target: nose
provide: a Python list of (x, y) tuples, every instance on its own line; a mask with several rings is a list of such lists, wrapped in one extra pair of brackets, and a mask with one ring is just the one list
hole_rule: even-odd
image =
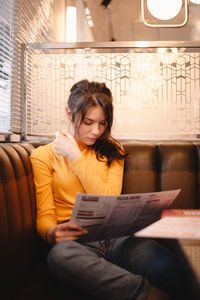
[(92, 129), (92, 134), (96, 136), (100, 133), (100, 131), (99, 124), (93, 124)]

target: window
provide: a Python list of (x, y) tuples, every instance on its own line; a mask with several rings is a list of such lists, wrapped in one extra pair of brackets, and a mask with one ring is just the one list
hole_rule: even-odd
[[(8, 132), (10, 129), (10, 98), (11, 76), (11, 41), (10, 26), (8, 22), (6, 22), (6, 16), (3, 18), (4, 17), (0, 16), (0, 131), (3, 132)], [(8, 10), (4, 9), (4, 13), (8, 12), (6, 11)], [(4, 2), (5, 6), (7, 5)]]

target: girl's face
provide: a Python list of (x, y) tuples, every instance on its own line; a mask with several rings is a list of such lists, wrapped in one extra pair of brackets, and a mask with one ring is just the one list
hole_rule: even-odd
[(79, 128), (78, 133), (76, 137), (77, 139), (86, 145), (93, 145), (96, 141), (104, 132), (107, 126), (107, 122), (105, 118), (105, 114), (102, 108), (99, 105), (88, 108), (85, 117)]

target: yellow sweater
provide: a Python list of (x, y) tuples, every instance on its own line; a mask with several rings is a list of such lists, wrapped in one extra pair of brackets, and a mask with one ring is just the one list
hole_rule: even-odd
[(48, 227), (55, 227), (59, 221), (60, 222), (70, 219), (77, 192), (93, 194), (116, 195), (121, 193), (123, 173), (123, 160), (113, 162), (111, 166), (107, 167), (106, 162), (101, 162), (96, 159), (95, 151), (87, 147), (80, 144), (78, 144), (83, 155), (71, 163), (68, 159), (60, 155), (54, 153), (53, 142), (44, 146), (41, 146), (34, 150), (31, 155), (31, 159), (33, 170), (37, 204), (37, 231), (41, 236), (45, 237), (45, 233)]

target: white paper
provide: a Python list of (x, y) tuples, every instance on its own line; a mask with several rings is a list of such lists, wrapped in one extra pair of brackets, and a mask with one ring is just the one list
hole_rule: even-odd
[(130, 235), (156, 221), (160, 218), (162, 210), (168, 208), (172, 203), (180, 192), (180, 188), (179, 190), (174, 190), (157, 192), (132, 194), (125, 194), (114, 196), (97, 195), (89, 194), (77, 193), (76, 199), (71, 218), (71, 220), (77, 223), (87, 230), (89, 232), (79, 239), (84, 242), (89, 242), (114, 238)]
[(135, 236), (140, 237), (164, 238), (186, 239), (199, 240), (200, 240), (200, 217), (165, 217), (141, 230), (140, 231), (135, 233)]

